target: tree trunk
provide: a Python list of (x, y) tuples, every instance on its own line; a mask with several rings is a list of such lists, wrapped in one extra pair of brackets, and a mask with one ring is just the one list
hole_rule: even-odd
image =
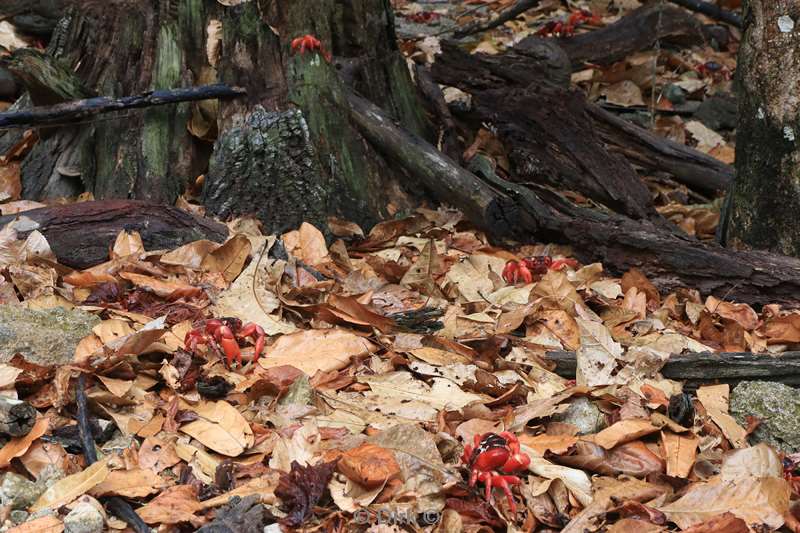
[[(42, 139), (22, 165), (23, 195), (31, 200), (75, 195), (85, 189), (98, 198), (133, 198), (171, 204), (200, 174), (205, 174), (203, 198), (210, 213), (224, 218), (255, 213), (265, 224), (265, 231), (275, 231), (307, 221), (323, 226), (326, 215), (337, 214), (367, 225), (410, 205), (400, 187), (402, 176), (391, 172), (349, 123), (340, 108), (346, 105), (337, 71), (345, 72), (360, 93), (379, 103), (409, 130), (429, 139), (431, 134), (403, 56), (397, 48), (389, 0), (253, 0), (230, 8), (214, 0), (164, 0), (157, 2), (77, 3), (60, 23), (40, 68), (19, 67), (34, 105), (51, 104), (88, 96), (128, 96), (151, 90), (194, 86), (219, 82), (246, 89), (248, 96), (233, 100), (185, 103), (103, 116), (83, 124), (42, 129)], [(335, 58), (329, 63), (323, 52), (296, 53), (290, 41), (306, 34), (314, 35)], [(11, 144), (14, 134), (6, 134), (0, 146)]]
[(761, 248), (789, 255), (800, 256), (800, 224), (797, 217), (800, 206), (800, 101), (797, 96), (800, 91), (800, 8), (795, 0), (750, 0), (746, 5), (744, 20), (744, 33), (739, 51), (737, 71), (738, 80), (739, 124), (737, 129), (736, 158), (737, 177), (731, 190), (725, 225), (721, 233), (723, 240), (733, 247), (750, 247)]

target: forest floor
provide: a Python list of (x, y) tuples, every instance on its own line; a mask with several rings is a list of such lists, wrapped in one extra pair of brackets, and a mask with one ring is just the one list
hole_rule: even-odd
[[(171, 250), (146, 249), (138, 232), (121, 231), (109, 246), (108, 261), (80, 270), (61, 265), (43, 235), (31, 229), (24, 211), (40, 204), (19, 200), (18, 174), (0, 165), (0, 212), (21, 216), (0, 230), (0, 427), (5, 436), (0, 447), (0, 521), (7, 532), (121, 531), (138, 518), (157, 531), (271, 532), (301, 528), (305, 531), (566, 531), (653, 532), (679, 529), (695, 533), (800, 530), (800, 477), (795, 476), (800, 460), (800, 404), (793, 389), (776, 382), (664, 377), (666, 367), (693, 353), (746, 352), (754, 360), (780, 360), (800, 343), (800, 313), (777, 305), (752, 306), (702, 294), (691, 286), (665, 294), (637, 269), (612, 277), (600, 263), (579, 265), (569, 248), (546, 244), (498, 248), (452, 208), (421, 208), (365, 230), (350, 222), (330, 218), (327, 229), (305, 225), (282, 235), (264, 235), (253, 218), (227, 222), (231, 237), (223, 244), (202, 239)], [(736, 132), (730, 105), (738, 31), (726, 26), (719, 42), (682, 50), (660, 45), (607, 67), (591, 66), (573, 73), (572, 81), (594, 101), (660, 134), (732, 164)], [(513, 2), (395, 2), (403, 51), (431, 57), (449, 24), (463, 25)], [(718, 223), (721, 197), (706, 197), (664, 177), (641, 172), (660, 212), (691, 236), (712, 240)], [(551, 0), (500, 28), (478, 34), (471, 44), (483, 53), (495, 54), (570, 13)], [(503, 469), (512, 486), (509, 500), (498, 483), (488, 502), (483, 491), (488, 475), (471, 484), (469, 474)], [(639, 5), (633, 0), (617, 11), (576, 3), (600, 18), (577, 33), (612, 23)], [(470, 147), (503, 165), (504, 149), (487, 128)], [(180, 206), (198, 215), (203, 209), (182, 198)], [(463, 453), (478, 437), (478, 451)], [(793, 383), (789, 372), (773, 379)]]

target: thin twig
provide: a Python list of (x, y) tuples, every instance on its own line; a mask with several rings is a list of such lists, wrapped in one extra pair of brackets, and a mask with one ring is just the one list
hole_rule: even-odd
[(464, 27), (455, 31), (453, 36), (456, 40), (467, 36), (494, 28), (503, 24), (508, 21), (513, 19), (525, 12), (537, 6), (541, 0), (519, 0), (516, 4), (504, 11), (495, 19), (485, 22), (478, 22)]
[[(77, 422), (81, 444), (87, 465), (95, 463), (98, 459), (88, 414), (86, 391), (86, 381), (85, 374), (81, 373), (78, 378), (76, 394), (77, 412)], [(112, 496), (106, 500), (106, 505), (111, 512), (132, 527), (138, 533), (151, 533), (151, 529), (133, 509), (129, 503), (120, 497)]]
[(700, 0), (669, 0), (670, 2), (695, 12), (697, 12), (729, 24), (738, 28), (742, 28), (742, 20), (740, 16), (733, 12), (725, 10), (711, 3)]

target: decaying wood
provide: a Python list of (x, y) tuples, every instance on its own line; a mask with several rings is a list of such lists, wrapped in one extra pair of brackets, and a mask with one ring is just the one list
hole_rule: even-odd
[[(569, 89), (569, 62), (553, 40), (527, 38), (503, 55), (469, 54), (448, 42), (442, 43), (442, 50), (431, 70), (434, 80), (441, 84), (453, 86), (472, 94), (479, 119), (495, 126), (510, 150), (514, 171), (519, 180), (541, 182), (578, 191), (609, 206), (616, 207), (614, 196), (641, 189), (627, 201), (640, 207), (650, 202), (642, 199), (641, 187), (631, 165), (669, 173), (678, 181), (702, 193), (712, 194), (727, 187), (733, 179), (733, 168), (692, 148), (658, 136), (618, 117), (585, 99), (580, 93)], [(625, 165), (612, 154), (622, 155), (631, 164)], [(636, 206), (628, 206), (620, 212), (636, 213)]]
[(36, 409), (27, 402), (10, 398), (0, 397), (0, 434), (12, 437), (17, 437), (27, 435), (30, 431), (35, 423), (37, 415)]
[(14, 226), (20, 238), (25, 238), (32, 230), (37, 230), (44, 235), (60, 263), (73, 268), (86, 268), (106, 261), (117, 235), (123, 230), (140, 232), (146, 250), (173, 249), (186, 243), (201, 239), (223, 242), (229, 233), (225, 226), (209, 219), (192, 215), (176, 207), (131, 200), (105, 200), (70, 204), (30, 210), (18, 215), (0, 216), (0, 228), (19, 218), (24, 218)]
[[(800, 385), (800, 352), (787, 352), (777, 355), (745, 353), (725, 353), (704, 352), (679, 355), (673, 355), (665, 364), (661, 371), (662, 375), (669, 379), (699, 383), (706, 383), (717, 381), (728, 383), (750, 380), (763, 380), (780, 382), (790, 385)], [(574, 379), (576, 371), (576, 352), (559, 351), (547, 353), (547, 358), (556, 363), (555, 373), (563, 377)]]
[(585, 109), (600, 137), (614, 151), (625, 157), (630, 163), (648, 170), (669, 173), (679, 181), (692, 189), (712, 196), (727, 189), (734, 179), (734, 168), (709, 155), (653, 133), (621, 118), (597, 105), (587, 103)]
[(631, 12), (608, 26), (593, 31), (559, 39), (558, 42), (568, 55), (574, 67), (579, 68), (585, 63), (608, 65), (621, 60), (636, 52), (650, 48), (658, 41), (667, 44), (673, 44), (683, 47), (702, 43), (704, 39), (701, 27), (697, 19), (684, 10), (653, 2)]
[(13, 127), (32, 127), (81, 121), (98, 114), (129, 109), (149, 107), (192, 101), (236, 97), (246, 94), (243, 89), (220, 84), (176, 89), (154, 90), (143, 94), (116, 98), (110, 97), (98, 97), (71, 101), (51, 106), (41, 106), (14, 112), (0, 112), (0, 128)]
[(645, 220), (636, 220), (613, 213), (577, 207), (552, 191), (533, 184), (526, 187), (489, 175), (477, 176), (463, 169), (424, 140), (399, 128), (379, 108), (354, 95), (350, 95), (351, 116), (366, 138), (391, 160), (429, 189), (438, 200), (461, 209), (471, 221), (497, 239), (511, 238), (525, 242), (535, 241), (571, 244), (578, 259), (584, 263), (599, 261), (613, 273), (622, 273), (634, 267), (641, 269), (657, 286), (666, 291), (688, 286), (719, 297), (753, 304), (776, 303), (800, 305), (800, 260), (766, 253), (739, 252), (708, 244)]
[[(473, 111), (481, 120), (490, 124), (507, 147), (514, 181), (545, 183), (557, 188), (577, 191), (603, 204), (635, 218), (656, 217), (656, 212), (646, 187), (634, 170), (623, 158), (609, 152), (586, 118), (585, 99), (580, 93), (545, 83), (536, 83), (527, 74), (516, 84), (526, 89), (516, 89), (505, 84), (494, 85), (496, 78), (512, 78), (518, 70), (513, 64), (504, 66), (490, 59), (483, 63), (472, 59), (464, 52), (446, 43), (443, 47), (445, 52), (434, 65), (432, 73), (436, 82), (456, 86), (473, 94)], [(558, 71), (559, 56), (545, 52), (553, 46), (540, 42), (542, 52), (518, 53), (515, 57), (522, 65), (525, 57), (531, 58), (541, 72)]]

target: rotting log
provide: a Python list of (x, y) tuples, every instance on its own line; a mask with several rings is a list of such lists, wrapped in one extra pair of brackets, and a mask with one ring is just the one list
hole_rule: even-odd
[(463, 169), (424, 140), (400, 128), (378, 108), (353, 93), (349, 97), (352, 118), (367, 139), (395, 164), (402, 167), (432, 193), (437, 200), (461, 209), (470, 220), (497, 240), (510, 239), (526, 242), (537, 241), (570, 244), (581, 263), (602, 262), (611, 273), (620, 274), (634, 267), (641, 269), (661, 290), (669, 291), (686, 286), (696, 288), (702, 293), (753, 304), (779, 303), (800, 307), (800, 260), (766, 253), (739, 252), (704, 243), (646, 220), (635, 220), (618, 214), (578, 207), (552, 191), (536, 185), (524, 186), (501, 179), (494, 175), (476, 175)]
[(85, 268), (96, 265), (108, 260), (109, 252), (118, 234), (123, 230), (140, 232), (146, 250), (172, 249), (196, 240), (205, 239), (217, 242), (224, 242), (228, 235), (227, 227), (210, 219), (195, 216), (176, 207), (131, 200), (106, 200), (68, 204), (29, 210), (20, 214), (0, 217), (0, 228), (16, 220), (21, 220), (14, 226), (20, 238), (25, 238), (32, 230), (38, 230), (47, 240), (59, 263), (74, 268)]
[[(519, 180), (549, 183), (555, 186), (577, 190), (603, 203), (614, 205), (607, 192), (597, 191), (606, 188), (618, 196), (624, 189), (614, 190), (621, 185), (605, 180), (623, 180), (625, 188), (633, 187), (633, 168), (623, 168), (611, 155), (620, 154), (632, 165), (669, 173), (678, 181), (702, 193), (712, 195), (728, 187), (733, 178), (733, 168), (708, 155), (686, 146), (657, 136), (645, 129), (628, 122), (589, 102), (579, 93), (569, 90), (569, 64), (566, 56), (552, 40), (528, 38), (502, 55), (469, 54), (451, 43), (442, 42), (442, 51), (430, 72), (437, 83), (456, 87), (472, 95), (479, 120), (494, 124), (514, 156), (519, 154), (514, 170)], [(542, 141), (540, 135), (542, 130), (556, 136), (571, 135), (575, 139), (564, 148), (549, 137)], [(606, 173), (615, 168), (619, 176), (609, 177)], [(530, 125), (531, 116), (540, 117), (534, 125)], [(503, 132), (513, 133), (504, 139)], [(585, 176), (583, 166), (590, 169)], [(634, 199), (642, 199), (639, 193)]]
[[(752, 380), (774, 381), (796, 386), (800, 385), (800, 352), (785, 352), (777, 355), (727, 352), (720, 353), (712, 352), (700, 352), (671, 356), (661, 370), (661, 374), (668, 379), (686, 381), (694, 385), (713, 382), (730, 383)], [(575, 379), (577, 365), (575, 352), (563, 351), (547, 352), (547, 358), (556, 364), (554, 372), (565, 378)]]
[(656, 2), (652, 2), (628, 13), (616, 22), (603, 28), (569, 37), (558, 38), (558, 43), (568, 55), (574, 68), (580, 68), (586, 63), (606, 65), (622, 60), (636, 52), (650, 48), (658, 41), (668, 45), (672, 44), (681, 47), (686, 47), (702, 43), (704, 39), (702, 28), (697, 19), (684, 10)]

